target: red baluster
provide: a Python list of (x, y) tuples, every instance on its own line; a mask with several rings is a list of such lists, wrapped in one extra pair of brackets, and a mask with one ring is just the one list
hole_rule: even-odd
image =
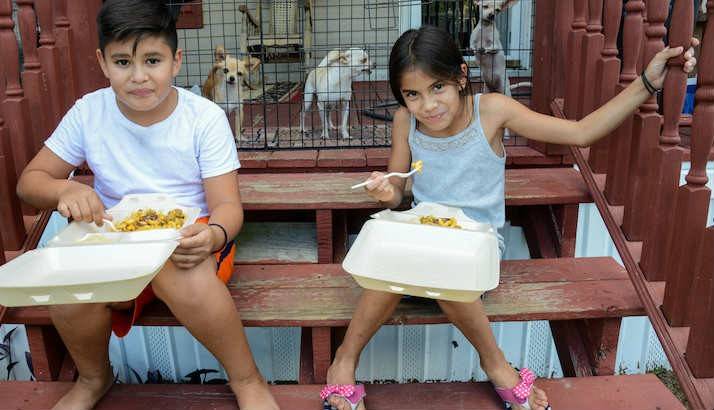
[(55, 27), (56, 45), (59, 50), (60, 62), (60, 68), (62, 79), (62, 88), (63, 106), (62, 113), (66, 112), (73, 104), (77, 98), (78, 94), (75, 84), (73, 66), (74, 57), (73, 56), (74, 48), (70, 46), (72, 33), (70, 26), (70, 22), (67, 16), (67, 0), (52, 0), (55, 22)]
[(32, 116), (34, 148), (36, 152), (41, 148), (42, 144), (52, 131), (51, 114), (51, 105), (47, 97), (50, 93), (47, 83), (47, 78), (41, 68), (37, 47), (37, 22), (34, 7), (34, 0), (16, 0), (19, 7), (18, 17), (24, 58), (22, 76), (23, 87), (28, 100)]
[[(4, 257), (4, 250), (17, 250), (22, 248), (26, 235), (20, 203), (15, 191), (17, 180), (8, 130), (4, 126), (4, 120), (0, 117), (0, 257)], [(0, 260), (0, 264), (4, 263)]]
[[(607, 0), (604, 5), (604, 44), (600, 58), (596, 64), (596, 84), (595, 89), (597, 106), (602, 105), (614, 97), (620, 71), (620, 59), (618, 58), (617, 39), (622, 12), (622, 0)], [(603, 173), (607, 171), (607, 159), (611, 138), (607, 136), (594, 144), (590, 147), (588, 161), (594, 173)]]
[(601, 54), (604, 44), (604, 36), (602, 32), (603, 27), (602, 22), (603, 0), (589, 0), (588, 4), (589, 14), (588, 23), (586, 28), (587, 32), (583, 39), (582, 53), (580, 58), (584, 65), (584, 69), (581, 87), (582, 93), (580, 96), (578, 111), (581, 117), (588, 114), (598, 107), (598, 101), (595, 100), (595, 87), (588, 86), (591, 84), (596, 84), (596, 75), (597, 61)]
[(535, 16), (534, 39), (537, 39), (534, 44), (533, 53), (532, 76), (532, 85), (531, 109), (541, 113), (550, 114), (550, 104), (553, 98), (552, 87), (555, 80), (553, 75), (556, 46), (554, 32), (555, 10), (557, 7), (554, 0), (548, 0), (540, 3), (536, 11)]
[(53, 22), (52, 0), (35, 0), (35, 5), (39, 21), (40, 29), (39, 47), (38, 52), (43, 71), (46, 75), (48, 82), (49, 95), (44, 98), (50, 99), (51, 110), (52, 116), (48, 118), (52, 130), (58, 124), (64, 111), (62, 108), (62, 100), (61, 93), (63, 92), (62, 79), (60, 72), (60, 65), (59, 52), (55, 45), (55, 40)]
[(17, 40), (13, 30), (14, 24), (12, 17), (12, 0), (0, 0), (0, 60), (4, 69), (6, 85), (3, 106), (4, 117), (14, 119), (7, 123), (12, 149), (12, 155), (16, 176), (18, 176), (34, 154), (33, 130), (29, 115), (29, 106), (19, 79), (20, 75)]
[[(656, 148), (661, 126), (661, 117), (657, 112), (658, 106), (656, 97), (652, 96), (643, 104), (635, 115), (632, 133), (632, 139), (628, 187), (628, 195), (626, 199), (622, 229), (627, 238), (632, 241), (640, 241), (644, 239), (646, 229), (651, 223), (649, 212), (650, 207), (644, 205), (643, 199), (648, 197), (647, 192), (648, 187), (647, 180), (648, 165), (653, 151)], [(648, 0), (647, 5), (648, 24), (646, 31), (646, 46), (643, 53), (646, 64), (653, 58), (655, 54), (664, 48), (663, 38), (666, 33), (664, 24), (668, 11), (668, 0)]]
[[(695, 97), (696, 102), (692, 127), (691, 150), (691, 166), (684, 186), (678, 187), (672, 221), (677, 221), (671, 227), (671, 247), (665, 260), (666, 284), (663, 311), (672, 326), (686, 326), (690, 324), (695, 306), (699, 301), (692, 297), (692, 290), (696, 290), (701, 286), (700, 281), (705, 280), (697, 270), (702, 268), (697, 264), (705, 228), (707, 224), (707, 217), (711, 192), (705, 185), (708, 180), (706, 173), (707, 158), (714, 141), (714, 23), (710, 13), (699, 60), (698, 87)], [(671, 68), (678, 71), (679, 67), (675, 66)]]
[[(664, 114), (664, 128), (660, 137), (658, 146), (649, 160), (652, 168), (648, 170), (647, 182), (651, 196), (643, 201), (652, 208), (647, 220), (652, 222), (644, 241), (640, 265), (648, 280), (665, 280), (667, 264), (666, 260), (672, 250), (672, 228), (676, 220), (674, 213), (677, 189), (679, 185), (680, 173), (683, 151), (679, 146), (680, 140), (678, 132), (679, 121), (686, 89), (686, 80), (687, 74), (682, 71), (683, 57), (668, 60), (669, 71), (664, 83), (663, 108)], [(675, 2), (672, 13), (669, 37), (669, 47), (683, 46), (687, 49), (690, 45), (693, 23), (693, 3), (685, 1)]]
[[(610, 151), (608, 155), (608, 168), (604, 193), (610, 204), (615, 205), (623, 205), (628, 189), (628, 161), (630, 157), (630, 149), (632, 133), (633, 116), (629, 116), (614, 132)], [(629, 0), (626, 4), (626, 15), (623, 30), (623, 67), (616, 93), (621, 92), (634, 80), (638, 77), (637, 64), (642, 43), (642, 11), (644, 7), (644, 2), (640, 0)]]
[(564, 110), (567, 118), (574, 119), (579, 119), (581, 113), (578, 112), (578, 107), (583, 86), (582, 78), (582, 74), (583, 67), (581, 57), (581, 51), (584, 37), (586, 33), (585, 29), (587, 25), (586, 20), (587, 5), (586, 0), (574, 0), (574, 16), (570, 32), (568, 37), (567, 52), (567, 61), (565, 99)]
[(74, 59), (73, 64), (74, 79), (77, 90), (77, 96), (81, 96), (87, 93), (108, 85), (108, 82), (104, 76), (97, 62), (95, 51), (97, 47), (97, 30), (96, 17), (102, 4), (102, 0), (92, 0), (76, 1), (67, 1), (67, 14), (72, 30), (72, 46)]

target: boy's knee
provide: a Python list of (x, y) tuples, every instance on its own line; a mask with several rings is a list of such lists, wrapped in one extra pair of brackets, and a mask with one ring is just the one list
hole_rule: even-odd
[(216, 280), (215, 272), (211, 270), (211, 263), (216, 263), (211, 260), (207, 260), (191, 269), (185, 270), (179, 269), (169, 261), (162, 270), (156, 276), (152, 282), (152, 288), (157, 298), (170, 305), (172, 303), (180, 303), (184, 305), (192, 303), (198, 303), (201, 299), (198, 295), (207, 285), (207, 281)]

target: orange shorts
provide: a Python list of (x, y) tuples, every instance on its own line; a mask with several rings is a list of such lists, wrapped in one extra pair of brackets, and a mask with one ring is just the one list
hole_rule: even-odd
[[(117, 337), (122, 337), (129, 333), (132, 326), (138, 318), (146, 305), (153, 301), (156, 297), (150, 283), (137, 297), (134, 301), (134, 306), (128, 309), (118, 310), (112, 310), (112, 330)], [(233, 273), (233, 263), (236, 249), (234, 241), (229, 241), (221, 251), (214, 253), (217, 263), (217, 276), (223, 283), (227, 283), (230, 279)], [(197, 219), (196, 223), (208, 223), (208, 216)]]

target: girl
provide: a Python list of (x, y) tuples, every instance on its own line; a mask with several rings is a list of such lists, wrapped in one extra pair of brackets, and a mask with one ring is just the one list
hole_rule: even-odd
[[(682, 53), (682, 48), (665, 48), (654, 57), (643, 74), (604, 106), (577, 122), (564, 120), (531, 111), (525, 106), (502, 94), (472, 95), (467, 68), (460, 51), (448, 33), (435, 27), (425, 26), (417, 30), (408, 30), (398, 39), (391, 52), (389, 63), (390, 87), (401, 106), (394, 116), (391, 157), (388, 171), (407, 172), (413, 160), (424, 160), (423, 172), (414, 176), (412, 191), (415, 203), (429, 201), (462, 208), (469, 217), (502, 228), (505, 221), (504, 177), (505, 171), (505, 151), (502, 140), (505, 127), (525, 137), (544, 142), (567, 145), (587, 146), (607, 135), (650, 96), (650, 91), (662, 87), (667, 70), (666, 61)], [(480, 299), (470, 304), (438, 300), (440, 307), (478, 351), (481, 365), (501, 398), (515, 409), (545, 409), (549, 407), (546, 392), (532, 385), (535, 377), (529, 369), (522, 369), (519, 374), (510, 366), (491, 333), (488, 320)], [(401, 295), (364, 289), (362, 295), (343, 341), (327, 374), (327, 384), (320, 397), (334, 408), (341, 410), (364, 409), (364, 386), (355, 386), (355, 371), (363, 348), (400, 301)], [(405, 182), (401, 178), (385, 179), (381, 172), (373, 172), (366, 187), (368, 194), (391, 209), (402, 202)], [(691, 47), (685, 54), (684, 72), (690, 72), (696, 64)], [(504, 244), (501, 237), (499, 244), (503, 256)]]

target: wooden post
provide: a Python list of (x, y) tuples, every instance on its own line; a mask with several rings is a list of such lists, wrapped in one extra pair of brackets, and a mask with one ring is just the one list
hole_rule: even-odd
[(26, 330), (30, 351), (32, 354), (34, 373), (37, 381), (53, 381), (58, 379), (65, 357), (68, 353), (55, 327), (51, 325), (26, 325)]
[(62, 113), (66, 112), (74, 103), (77, 98), (77, 91), (74, 79), (73, 65), (74, 57), (73, 58), (74, 49), (71, 45), (71, 39), (72, 33), (69, 21), (67, 17), (67, 0), (53, 0), (55, 23), (55, 29), (56, 45), (59, 51), (60, 61), (60, 69), (62, 80), (62, 96), (63, 106)]
[(698, 87), (695, 98), (696, 102), (692, 126), (691, 151), (691, 166), (686, 179), (686, 184), (678, 189), (672, 221), (676, 221), (671, 228), (671, 247), (667, 253), (665, 268), (667, 281), (662, 309), (671, 326), (686, 326), (691, 323), (694, 309), (701, 302), (692, 296), (692, 291), (707, 285), (709, 280), (696, 270), (708, 268), (698, 266), (707, 219), (711, 190), (705, 185), (708, 181), (706, 170), (708, 156), (714, 140), (714, 24), (712, 16), (714, 12), (710, 11), (699, 59)]
[(332, 357), (331, 338), (331, 327), (316, 327), (312, 329), (313, 370), (314, 382), (320, 384), (322, 384), (326, 382), (327, 371), (331, 362)]
[[(714, 377), (714, 339), (714, 328), (711, 324), (714, 319), (714, 228), (708, 228), (706, 232), (702, 252), (700, 253), (701, 261), (699, 271), (700, 278), (697, 283), (692, 299), (697, 301), (694, 307), (694, 313), (687, 344), (685, 358), (694, 376), (698, 378), (709, 378)], [(708, 2), (708, 10), (712, 10), (714, 6), (713, 2)], [(713, 19), (710, 14), (709, 19)]]
[[(17, 181), (8, 132), (4, 125), (4, 120), (0, 116), (0, 246), (0, 257), (4, 257), (4, 250), (18, 250), (22, 248), (26, 235), (20, 203), (15, 191)], [(0, 260), (0, 264), (4, 263), (4, 260)]]
[[(660, 135), (661, 117), (657, 112), (658, 104), (654, 94), (642, 105), (634, 118), (629, 172), (628, 193), (625, 204), (622, 228), (624, 234), (631, 241), (642, 241), (645, 235), (645, 229), (653, 222), (645, 219), (648, 206), (643, 203), (643, 199), (648, 197), (646, 193), (648, 186), (646, 178), (647, 164), (657, 145), (657, 139)], [(663, 38), (666, 33), (664, 23), (668, 13), (668, 0), (649, 0), (647, 4), (648, 25), (645, 32), (647, 39), (643, 55), (644, 64), (648, 63), (654, 56), (658, 52), (664, 48)]]
[(577, 111), (582, 117), (588, 114), (597, 108), (599, 101), (595, 101), (596, 95), (596, 87), (588, 86), (591, 84), (596, 84), (596, 62), (601, 54), (604, 44), (604, 36), (602, 32), (603, 27), (602, 22), (603, 0), (589, 0), (588, 3), (589, 16), (580, 57), (584, 65), (583, 76), (581, 80), (581, 93)]
[[(596, 63), (596, 81), (595, 100), (598, 106), (602, 105), (614, 97), (620, 71), (620, 59), (618, 58), (617, 39), (622, 13), (622, 0), (607, 0), (604, 5), (604, 45), (601, 52), (601, 57)], [(588, 161), (594, 173), (605, 173), (607, 169), (607, 157), (612, 139), (608, 136), (598, 141), (590, 147)]]
[(107, 86), (108, 82), (104, 76), (96, 59), (95, 51), (98, 46), (96, 17), (102, 4), (102, 0), (73, 0), (67, 2), (67, 15), (72, 29), (71, 46), (73, 50), (73, 70), (77, 96), (81, 96), (87, 93)]
[(333, 212), (329, 209), (325, 209), (321, 210), (316, 210), (316, 225), (318, 249), (318, 263), (332, 263), (334, 250), (333, 243)]
[(44, 141), (50, 134), (52, 130), (51, 112), (52, 108), (48, 98), (50, 91), (47, 84), (48, 80), (41, 68), (37, 46), (37, 20), (34, 8), (34, 0), (17, 0), (16, 2), (19, 7), (18, 18), (20, 31), (22, 39), (22, 46), (24, 59), (23, 70), (21, 74), (23, 87), (27, 96), (32, 117), (34, 153), (40, 149)]
[[(608, 154), (608, 168), (604, 193), (610, 205), (620, 205), (624, 203), (628, 187), (628, 161), (630, 157), (630, 151), (633, 117), (629, 115), (614, 132), (612, 136), (611, 150)], [(639, 76), (636, 70), (642, 41), (642, 12), (644, 8), (644, 2), (640, 0), (629, 0), (626, 4), (626, 15), (623, 30), (623, 66), (616, 92), (617, 95), (623, 90), (634, 80)]]
[(530, 108), (538, 112), (545, 114), (550, 114), (550, 103), (552, 100), (551, 90), (553, 78), (553, 60), (555, 51), (554, 35), (553, 35), (555, 16), (555, 1), (551, 0), (540, 1), (535, 11), (535, 19), (533, 51), (532, 90), (531, 104)]
[(582, 77), (582, 69), (581, 50), (587, 24), (585, 18), (587, 10), (586, 0), (574, 0), (574, 16), (570, 32), (568, 37), (567, 52), (567, 66), (565, 74), (566, 86), (565, 92), (564, 111), (568, 119), (579, 119), (581, 113), (578, 112), (578, 104), (583, 86)]
[(50, 125), (50, 130), (43, 138), (47, 138), (59, 122), (64, 112), (62, 105), (63, 103), (61, 94), (64, 90), (62, 84), (63, 80), (60, 71), (61, 62), (59, 56), (59, 51), (55, 45), (55, 37), (53, 27), (53, 13), (51, 0), (35, 0), (35, 6), (39, 20), (40, 30), (39, 47), (38, 52), (43, 71), (46, 75), (48, 82), (49, 95), (45, 96), (50, 102), (52, 116), (48, 118)]
[[(680, 116), (685, 95), (687, 74), (682, 71), (683, 57), (668, 60), (669, 71), (664, 83), (663, 109), (664, 113), (664, 128), (660, 137), (658, 146), (648, 162), (647, 182), (650, 186), (650, 196), (641, 202), (647, 204), (650, 212), (646, 215), (646, 221), (655, 222), (647, 232), (643, 245), (640, 265), (646, 278), (651, 281), (666, 279), (666, 259), (671, 252), (672, 228), (676, 220), (674, 213), (677, 189), (679, 185), (681, 163), (683, 152), (679, 146), (680, 140), (678, 129)], [(693, 23), (693, 3), (685, 1), (674, 2), (669, 38), (670, 47), (682, 46), (686, 48), (690, 46)]]
[(19, 53), (15, 34), (13, 30), (14, 24), (12, 17), (12, 0), (0, 0), (0, 60), (4, 69), (6, 86), (3, 107), (4, 118), (13, 118), (7, 123), (12, 149), (12, 157), (15, 168), (16, 178), (20, 175), (25, 166), (34, 155), (34, 146), (32, 125), (29, 115), (29, 105), (19, 80), (20, 76), (20, 70), (18, 57)]

